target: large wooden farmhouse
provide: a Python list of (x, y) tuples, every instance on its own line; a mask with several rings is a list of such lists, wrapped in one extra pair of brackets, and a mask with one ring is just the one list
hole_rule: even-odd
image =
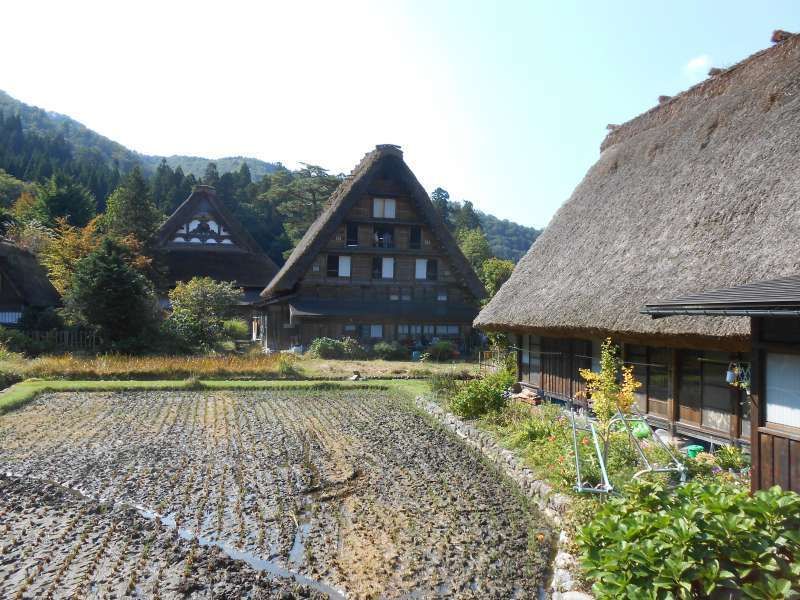
[(168, 283), (171, 288), (179, 281), (185, 282), (195, 277), (209, 277), (217, 281), (231, 281), (243, 290), (242, 305), (246, 306), (258, 299), (265, 282), (274, 276), (278, 268), (236, 218), (218, 198), (213, 187), (197, 184), (189, 196), (163, 224), (157, 235), (159, 251), (167, 267)]
[(324, 211), (308, 230), (285, 264), (263, 292), (263, 311), (260, 321), (261, 338), (265, 348), (272, 350), (307, 345), (317, 337), (353, 337), (370, 344), (383, 340), (399, 340), (410, 345), (425, 345), (437, 339), (449, 339), (464, 347), (469, 341), (472, 321), (485, 290), (421, 185), (406, 164), (399, 146), (379, 145), (367, 155), (333, 193)]
[(23, 249), (6, 239), (0, 237), (0, 326), (17, 326), (25, 310), (30, 309), (34, 310), (55, 307), (60, 303), (59, 294), (50, 282), (45, 271), (39, 264), (33, 254)]
[(620, 126), (610, 126), (599, 159), (519, 264), (510, 279), (474, 321), (477, 328), (511, 332), (519, 350), (519, 376), (523, 383), (538, 389), (543, 396), (568, 400), (584, 388), (577, 369), (591, 366), (598, 357), (601, 340), (608, 336), (623, 346), (624, 358), (635, 367), (635, 374), (642, 383), (638, 405), (657, 425), (707, 441), (748, 443), (751, 433), (751, 406), (747, 393), (729, 384), (729, 371), (749, 367), (754, 359), (750, 320), (745, 316), (677, 316), (658, 320), (640, 312), (646, 303), (799, 273), (800, 257), (797, 240), (800, 233), (800, 36), (779, 34), (774, 45), (729, 68), (715, 71), (705, 81), (671, 98), (662, 98), (658, 106)]

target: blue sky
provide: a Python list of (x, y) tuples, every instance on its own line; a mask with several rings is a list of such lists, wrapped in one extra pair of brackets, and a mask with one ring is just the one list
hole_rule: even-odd
[(454, 199), (468, 199), (484, 211), (530, 225), (544, 226), (597, 158), (608, 123), (622, 123), (656, 104), (658, 95), (677, 93), (704, 78), (710, 66), (725, 67), (766, 46), (775, 28), (800, 31), (800, 5), (796, 2), (470, 2), (466, 1), (208, 2), (143, 2), (130, 3), (18, 1), (4, 7), (4, 30), (0, 50), (9, 60), (0, 71), (0, 88), (26, 102), (70, 115), (99, 132), (138, 151), (153, 154), (190, 154), (214, 157), (242, 154), (295, 166), (300, 161), (324, 165), (336, 172), (349, 170), (376, 143), (400, 143), (408, 161), (428, 190), (444, 186)]

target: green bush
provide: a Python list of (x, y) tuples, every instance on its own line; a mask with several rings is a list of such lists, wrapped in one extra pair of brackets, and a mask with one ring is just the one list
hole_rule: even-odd
[(367, 357), (367, 352), (365, 348), (359, 344), (359, 342), (355, 339), (350, 337), (346, 337), (341, 340), (343, 356), (344, 358), (353, 359), (362, 359)]
[(709, 482), (692, 482), (673, 491), (657, 483), (630, 484), (622, 496), (611, 498), (579, 535), (586, 575), (594, 582), (593, 589), (598, 598), (683, 598), (718, 597), (781, 598), (797, 597), (796, 590), (800, 589), (800, 495), (774, 488), (751, 495), (741, 488)]
[(456, 355), (456, 347), (451, 341), (441, 340), (429, 346), (426, 350), (430, 357), (437, 361), (450, 360)]
[(228, 339), (235, 340), (250, 339), (251, 332), (250, 331), (250, 327), (248, 323), (240, 319), (230, 319), (224, 321), (222, 325), (222, 336)]
[(749, 461), (740, 448), (732, 445), (723, 445), (714, 452), (717, 465), (722, 469), (728, 469), (741, 470), (749, 465)]
[(396, 341), (388, 342), (383, 341), (376, 343), (373, 347), (373, 352), (377, 358), (385, 360), (408, 360), (410, 357), (410, 352), (407, 347)]
[(458, 391), (458, 384), (452, 373), (446, 373), (434, 372), (429, 375), (429, 382), (432, 392), (438, 396), (446, 398), (452, 397)]
[(308, 353), (311, 357), (327, 359), (338, 359), (343, 357), (344, 353), (343, 343), (339, 340), (326, 337), (321, 337), (313, 340), (309, 346)]
[(58, 349), (56, 343), (47, 340), (39, 341), (33, 339), (20, 330), (0, 327), (0, 344), (7, 350), (11, 352), (23, 354), (30, 357), (34, 357), (43, 354), (55, 352)]
[(450, 408), (455, 414), (467, 418), (476, 418), (487, 413), (502, 410), (507, 404), (508, 400), (505, 394), (509, 387), (514, 384), (516, 377), (514, 371), (502, 370), (495, 373), (468, 382), (460, 388), (450, 401)]

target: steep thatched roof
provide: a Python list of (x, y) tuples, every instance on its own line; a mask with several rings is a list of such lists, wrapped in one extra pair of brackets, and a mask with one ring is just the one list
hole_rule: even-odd
[[(261, 249), (256, 241), (218, 197), (212, 186), (196, 185), (189, 196), (162, 225), (157, 235), (164, 261), (167, 267), (170, 283), (205, 276), (220, 281), (234, 281), (238, 286), (262, 288), (278, 272), (278, 267)], [(230, 234), (235, 244), (231, 246), (217, 246), (185, 244), (181, 245), (169, 244), (175, 232), (193, 217), (201, 204), (207, 203)]]
[(654, 320), (639, 311), (648, 302), (800, 272), (800, 253), (797, 242), (800, 225), (800, 37), (795, 34), (661, 104), (612, 131), (603, 142), (600, 157), (514, 271), (512, 277), (475, 320), (475, 325), (487, 329), (524, 329), (579, 334), (660, 334), (717, 338), (739, 337), (749, 333), (748, 319), (687, 317)]
[(485, 289), (463, 254), (422, 186), (404, 161), (401, 149), (394, 145), (378, 145), (374, 150), (366, 154), (348, 177), (338, 186), (329, 199), (325, 209), (309, 228), (279, 272), (262, 293), (263, 297), (268, 298), (290, 292), (310, 267), (313, 261), (339, 227), (354, 204), (367, 193), (374, 178), (385, 169), (389, 169), (408, 189), (419, 211), (446, 252), (453, 268), (471, 292), (478, 298), (485, 298)]
[(33, 254), (17, 246), (7, 239), (0, 238), (0, 271), (3, 275), (6, 283), (10, 285), (19, 297), (23, 304), (35, 307), (47, 307), (59, 304), (60, 298), (58, 293), (49, 280), (44, 270), (39, 264)]

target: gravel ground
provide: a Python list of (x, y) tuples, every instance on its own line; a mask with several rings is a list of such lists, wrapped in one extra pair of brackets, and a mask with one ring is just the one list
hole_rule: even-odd
[(0, 481), (0, 597), (168, 597), (190, 595), (198, 597), (499, 598), (536, 598), (550, 551), (551, 536), (539, 514), (510, 485), (455, 437), (430, 423), (387, 391), (310, 392), (261, 391), (257, 392), (166, 392), (50, 394), (0, 419), (0, 471), (11, 473)]

